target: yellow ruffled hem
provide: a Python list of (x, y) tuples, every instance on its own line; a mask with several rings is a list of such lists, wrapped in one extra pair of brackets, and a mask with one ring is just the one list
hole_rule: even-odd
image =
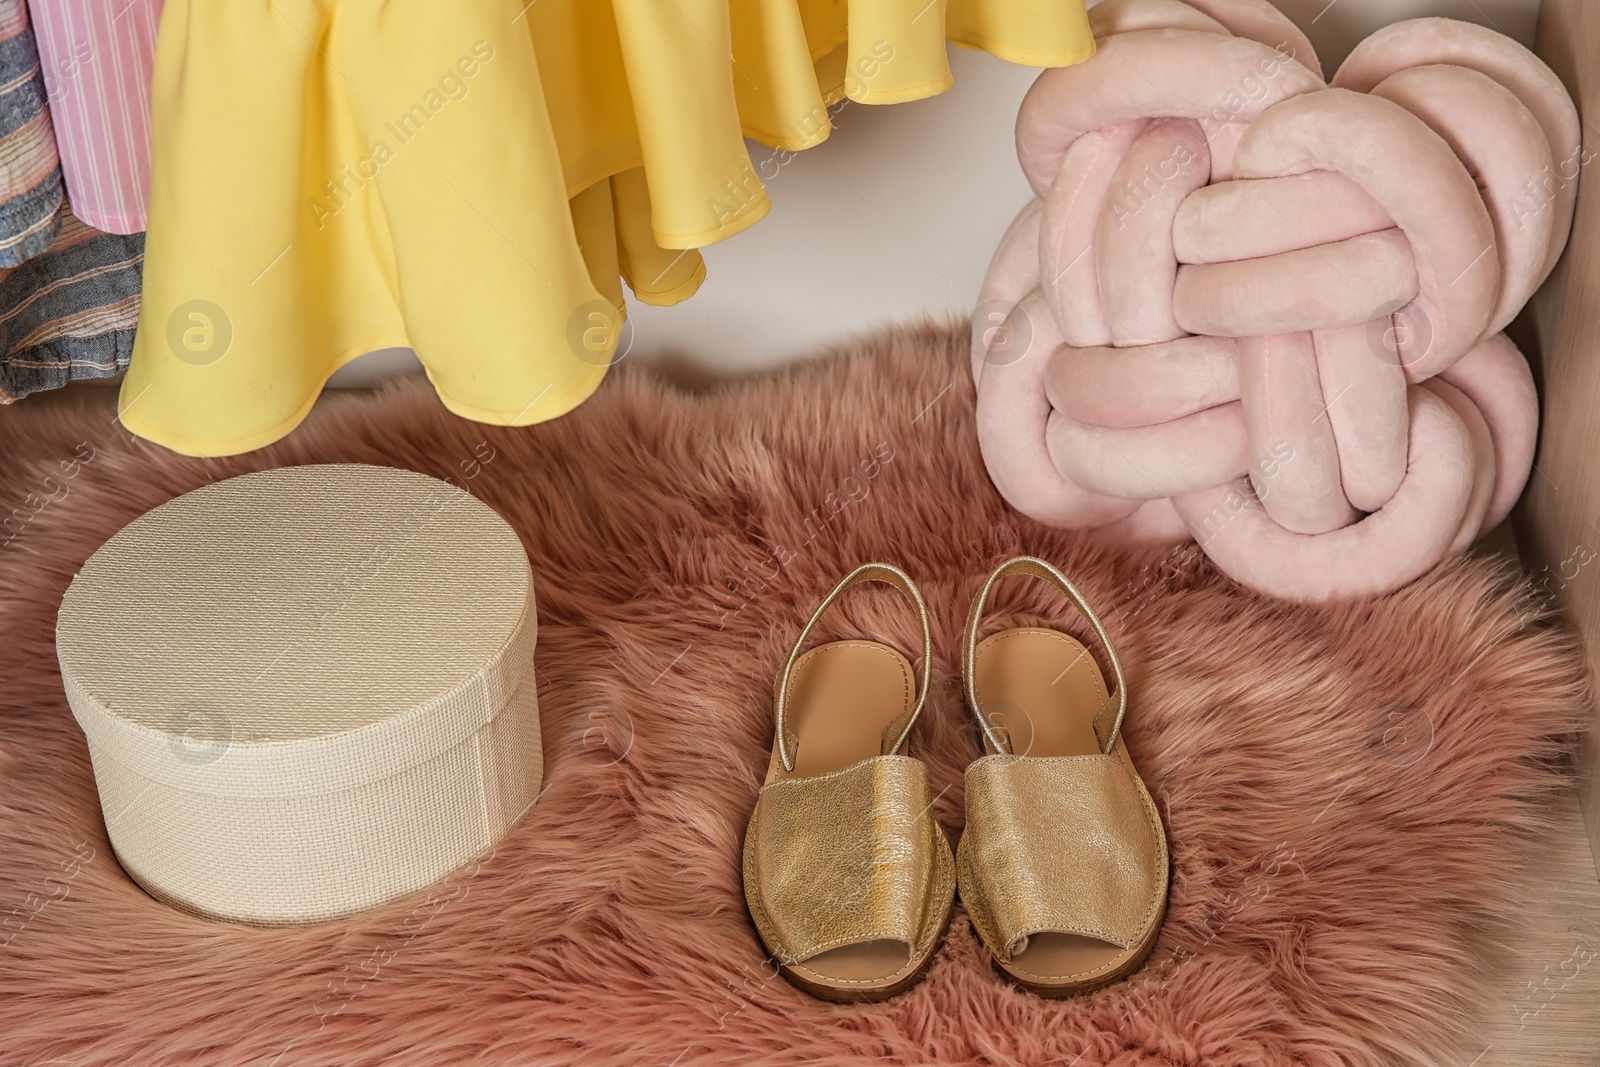
[(976, 34), (962, 33), (952, 33), (949, 37), (950, 42), (966, 49), (987, 52), (1001, 59), (1018, 65), (1045, 68), (1073, 66), (1085, 62), (1096, 54), (1097, 46), (1092, 38), (1087, 44), (1066, 52), (1039, 52), (1015, 47), (1005, 42), (988, 39)]
[(315, 389), (286, 417), (270, 426), (230, 440), (192, 439), (170, 430), (163, 422), (147, 419), (134, 410), (156, 384), (148, 381), (134, 390), (126, 378), (119, 392), (117, 420), (133, 434), (184, 455), (203, 458), (239, 454), (265, 447), (292, 433), (308, 416), (327, 381), (337, 370), (363, 355), (388, 348), (410, 347), (404, 337), (390, 337), (360, 344), (342, 353), (329, 368)]
[(470, 420), (492, 425), (511, 427), (529, 426), (552, 420), (568, 413), (590, 397), (599, 387), (609, 369), (609, 364), (597, 366), (587, 377), (565, 391), (533, 406), (526, 406), (516, 411), (487, 408), (454, 399), (434, 382), (436, 390), (443, 405), (454, 414)]
[(1078, 63), (1094, 54), (1093, 35), (1082, 0), (1041, 4), (1034, 0), (706, 0), (662, 5), (641, 0), (543, 0), (525, 11), (559, 149), (573, 193), (621, 171), (642, 168), (647, 178), (650, 220), (656, 242), (665, 249), (700, 247), (739, 234), (765, 211), (765, 198), (743, 143), (747, 137), (778, 150), (801, 151), (824, 142), (831, 132), (830, 107), (841, 98), (877, 105), (925, 99), (953, 86), (945, 43), (986, 50), (1011, 61), (1042, 67)]
[(690, 249), (684, 249), (684, 256), (694, 254), (694, 265), (689, 277), (679, 284), (659, 289), (651, 289), (637, 283), (629, 285), (635, 296), (642, 303), (653, 306), (673, 306), (687, 299), (697, 292), (707, 275), (706, 267), (702, 258)]
[(124, 393), (128, 429), (186, 455), (225, 455), (262, 447), (294, 430), (336, 369), (377, 347), (412, 347), (448, 409), (470, 419), (518, 426), (560, 416), (596, 389), (620, 332), (625, 284), (643, 302), (670, 306), (694, 294), (707, 275), (698, 248), (745, 232), (772, 209), (744, 138), (795, 152), (823, 143), (833, 130), (829, 108), (844, 98), (874, 104), (922, 99), (949, 88), (948, 42), (1038, 66), (1064, 65), (1093, 55), (1093, 38), (1081, 0), (542, 0), (529, 6), (518, 0), (278, 0), (270, 5), (167, 0), (158, 42), (153, 91), (152, 186), (140, 322)]
[[(345, 353), (335, 362), (316, 389), (289, 415), (280, 422), (242, 437), (226, 440), (193, 440), (171, 432), (165, 426), (145, 419), (135, 410), (139, 397), (134, 397), (118, 415), (118, 419), (131, 433), (180, 454), (196, 457), (211, 457), (241, 454), (265, 447), (291, 434), (308, 418), (328, 379), (345, 365), (364, 355), (385, 349), (410, 348), (405, 338), (389, 338), (363, 344)], [(424, 369), (445, 408), (460, 417), (487, 424), (502, 426), (529, 426), (557, 418), (575, 409), (598, 389), (609, 368), (608, 364), (596, 366), (588, 377), (563, 393), (516, 411), (491, 409), (454, 399), (439, 387), (431, 373)], [(119, 405), (127, 396), (125, 386), (119, 397)]]

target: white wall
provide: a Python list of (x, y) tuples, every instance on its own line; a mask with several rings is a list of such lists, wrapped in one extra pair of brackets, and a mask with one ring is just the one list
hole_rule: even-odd
[[(703, 250), (709, 276), (698, 295), (673, 308), (632, 305), (633, 342), (626, 358), (651, 361), (689, 380), (762, 369), (818, 351), (818, 347), (884, 323), (924, 314), (967, 311), (998, 238), (1029, 194), (1015, 158), (1011, 129), (1020, 100), (1038, 72), (963, 49), (951, 49), (956, 87), (938, 98), (886, 108), (847, 104), (835, 117), (837, 128), (830, 140), (783, 163), (766, 184), (775, 206), (767, 218), (739, 236)], [(1446, 15), (1490, 25), (1531, 45), (1539, 0), (1278, 0), (1279, 6), (1307, 31), (1330, 72), (1357, 41), (1386, 23), (1424, 15)], [(333, 384), (366, 384), (374, 378), (418, 367), (409, 353), (375, 353), (342, 370)], [(764, 146), (752, 145), (752, 156), (763, 177), (778, 163)]]

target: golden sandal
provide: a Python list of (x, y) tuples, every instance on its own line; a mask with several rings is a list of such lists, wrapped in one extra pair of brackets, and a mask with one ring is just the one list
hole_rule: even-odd
[[(878, 1000), (905, 990), (926, 972), (951, 917), (955, 887), (954, 864), (947, 838), (933, 815), (927, 767), (901, 752), (924, 703), (933, 662), (929, 620), (921, 595), (908, 575), (891, 565), (872, 563), (855, 569), (826, 597), (800, 633), (778, 680), (775, 696), (775, 739), (767, 773), (746, 833), (743, 861), (745, 895), (755, 926), (783, 976), (813, 996), (836, 1001)], [(817, 621), (848, 587), (867, 581), (885, 582), (905, 592), (915, 607), (922, 635), (921, 665), (916, 675), (904, 654), (884, 644), (862, 640), (836, 641), (800, 652)]]
[[(1123, 671), (1103, 624), (1078, 589), (1055, 566), (1034, 557), (1019, 557), (1002, 564), (988, 578), (974, 599), (964, 635), (963, 668), (966, 699), (981, 727), (985, 753), (966, 770), (966, 827), (958, 847), (958, 876), (963, 904), (996, 965), (1019, 986), (1046, 997), (1084, 994), (1128, 977), (1150, 956), (1165, 915), (1170, 861), (1161, 818), (1119, 735), (1128, 702)], [(1089, 650), (1069, 635), (1050, 628), (1008, 629), (977, 642), (985, 606), (995, 582), (1012, 575), (1037, 576), (1057, 588), (1087, 619), (1103, 647), (1117, 683), (1113, 699)]]

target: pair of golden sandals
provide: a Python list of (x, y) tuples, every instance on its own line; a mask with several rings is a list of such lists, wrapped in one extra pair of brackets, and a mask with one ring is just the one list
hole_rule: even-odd
[[(965, 770), (966, 825), (955, 857), (935, 816), (927, 766), (903, 751), (926, 698), (933, 656), (928, 613), (914, 581), (895, 566), (872, 562), (854, 570), (826, 597), (801, 632), (776, 684), (775, 739), (768, 771), (746, 833), (743, 870), (746, 899), (759, 934), (785, 978), (808, 994), (835, 1001), (879, 1000), (907, 989), (927, 971), (952, 916), (957, 886), (974, 927), (1000, 969), (1021, 987), (1047, 997), (1087, 993), (1131, 975), (1151, 953), (1165, 913), (1170, 859), (1160, 816), (1119, 735), (1128, 700), (1123, 672), (1101, 620), (1067, 577), (1045, 560), (1020, 556), (997, 567), (978, 592), (965, 627), (962, 664), (966, 701), (978, 721), (985, 753)], [(905, 592), (917, 612), (923, 640), (917, 670), (899, 651), (878, 642), (846, 639), (801, 651), (818, 620), (846, 589), (873, 580)], [(1054, 586), (1084, 615), (1099, 639), (1116, 679), (1113, 695), (1084, 644), (1049, 627), (1008, 629), (977, 640), (992, 586), (1010, 575), (1034, 576)]]

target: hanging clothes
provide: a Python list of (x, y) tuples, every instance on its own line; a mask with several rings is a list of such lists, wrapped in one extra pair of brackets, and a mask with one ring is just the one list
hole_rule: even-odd
[(48, 76), (38, 52), (27, 5), (21, 0), (0, 0), (0, 404), (7, 404), (37, 391), (58, 388), (74, 380), (113, 376), (128, 366), (140, 304), (143, 236), (109, 236), (85, 225), (67, 208), (51, 110), (46, 104)]
[(846, 97), (876, 104), (931, 96), (950, 85), (945, 38), (1038, 65), (1076, 63), (1094, 52), (1082, 0), (671, 0), (469, 0), (449, 5), (430, 0), (168, 0), (153, 74), (153, 161), (143, 315), (120, 406), (128, 429), (183, 453), (218, 456), (258, 448), (289, 433), (308, 412), (327, 377), (344, 362), (380, 347), (413, 348), (448, 409), (470, 419), (512, 426), (559, 417), (597, 388), (621, 330), (624, 279), (642, 301), (667, 304), (689, 296), (705, 276), (698, 248), (743, 231), (770, 208), (743, 141), (747, 134), (780, 148), (807, 148), (828, 136), (828, 104)]
[(652, 233), (663, 249), (697, 248), (731, 236), (757, 221), (771, 207), (744, 146), (746, 136), (775, 149), (799, 151), (823, 142), (831, 131), (829, 107), (843, 99), (872, 104), (899, 103), (934, 96), (952, 86), (946, 39), (1033, 67), (1064, 66), (1084, 61), (1095, 49), (1083, 3), (1023, 0), (810, 0), (613, 0), (609, 3), (539, 0), (520, 12), (532, 34), (547, 98), (560, 104), (550, 113), (569, 187), (577, 191), (603, 178), (638, 167), (646, 172)]
[(0, 0), (0, 267), (15, 267), (48, 250), (58, 234), (64, 187), (50, 113), (46, 105), (45, 83), (26, 4), (21, 0)]
[(84, 225), (63, 206), (57, 238), (49, 249), (18, 267), (0, 270), (0, 379), (0, 403), (9, 403), (38, 391), (59, 388), (74, 380), (111, 377), (128, 367), (140, 305), (140, 277), (143, 258), (143, 235), (109, 235)]
[(69, 199), (78, 218), (94, 227), (113, 234), (132, 234), (146, 230), (151, 119), (150, 96), (155, 43), (163, 0), (29, 0)]

